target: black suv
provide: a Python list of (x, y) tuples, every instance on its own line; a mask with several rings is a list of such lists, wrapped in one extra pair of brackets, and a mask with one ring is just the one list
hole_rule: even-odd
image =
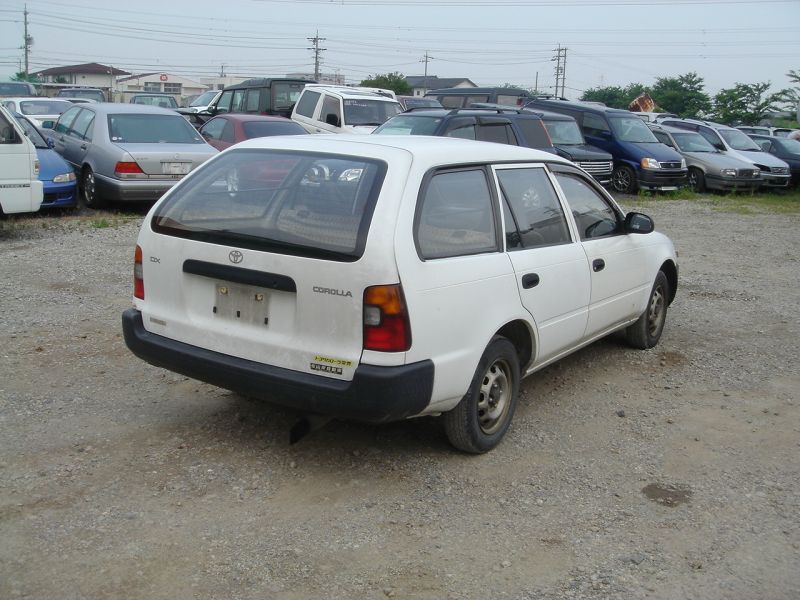
[[(529, 107), (520, 110), (527, 114), (534, 114), (541, 118), (557, 154), (573, 162), (590, 174), (601, 184), (606, 185), (610, 183), (613, 169), (613, 158), (611, 154), (594, 146), (587, 144), (575, 119), (571, 116)], [(520, 112), (516, 107), (485, 103), (474, 103), (471, 108), (491, 108), (514, 112)]]
[(521, 146), (543, 150), (557, 154), (540, 116), (532, 113), (491, 108), (441, 109), (420, 108), (410, 110), (392, 117), (374, 131), (373, 134), (404, 135), (424, 135), (450, 137), (492, 142)]
[(258, 78), (246, 80), (238, 84), (226, 87), (214, 103), (208, 107), (207, 112), (213, 115), (221, 113), (244, 113), (282, 116), (287, 118), (291, 116), (293, 106), (306, 84), (315, 82), (310, 80), (287, 78)]

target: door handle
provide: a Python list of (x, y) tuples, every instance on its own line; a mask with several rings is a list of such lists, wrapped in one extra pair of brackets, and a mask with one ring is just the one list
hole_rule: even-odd
[(85, 144), (81, 144), (80, 149), (85, 150), (87, 149), (87, 145)]
[(522, 278), (521, 282), (524, 289), (529, 289), (534, 287), (538, 285), (540, 281), (538, 274), (534, 273), (528, 273), (530, 274), (525, 274)]
[(598, 272), (604, 269), (605, 265), (605, 261), (602, 259), (595, 259), (592, 263), (592, 267), (594, 272)]

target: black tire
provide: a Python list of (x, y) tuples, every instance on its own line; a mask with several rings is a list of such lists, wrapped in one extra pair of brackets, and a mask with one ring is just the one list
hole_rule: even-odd
[(634, 194), (638, 189), (638, 184), (635, 172), (628, 165), (620, 165), (615, 168), (611, 175), (612, 188), (619, 193)]
[(97, 209), (103, 208), (106, 206), (106, 202), (98, 195), (96, 187), (96, 181), (92, 169), (86, 165), (83, 170), (81, 176), (81, 195), (86, 206), (90, 208)]
[(669, 300), (669, 283), (665, 274), (659, 270), (649, 297), (647, 306), (637, 321), (625, 330), (628, 343), (633, 347), (639, 349), (646, 349), (651, 348), (658, 344), (665, 324)]
[(445, 431), (449, 441), (454, 447), (465, 452), (476, 454), (485, 453), (499, 444), (507, 431), (513, 417), (518, 399), (520, 376), (519, 358), (513, 344), (506, 338), (496, 335), (487, 347), (479, 362), (468, 391), (456, 407), (443, 415)]
[(694, 191), (700, 193), (705, 191), (706, 189), (704, 174), (700, 169), (693, 167), (689, 169), (687, 182), (690, 188)]

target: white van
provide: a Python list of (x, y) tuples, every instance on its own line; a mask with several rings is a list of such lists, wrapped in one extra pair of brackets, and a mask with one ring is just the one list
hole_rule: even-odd
[(0, 106), (0, 211), (5, 214), (38, 211), (43, 200), (43, 184), (38, 178), (40, 166), (35, 147), (25, 134), (21, 127), (6, 109)]
[(344, 86), (329, 86), (318, 84), (308, 84), (304, 88), (293, 109), (291, 119), (297, 122), (309, 133), (345, 133), (368, 134), (391, 117), (403, 111), (391, 91), (368, 88), (352, 88)]
[(138, 356), (152, 364), (245, 394), (317, 414), (379, 423), (423, 415), (442, 415), (447, 436), (458, 449), (477, 454), (499, 444), (514, 414), (521, 378), (612, 332), (623, 329), (634, 348), (649, 348), (658, 343), (679, 279), (674, 247), (645, 214), (624, 212), (593, 178), (565, 159), (546, 152), (502, 144), (426, 136), (273, 136), (245, 141), (207, 161), (168, 192), (145, 217), (135, 248), (133, 304), (122, 316), (125, 343)]

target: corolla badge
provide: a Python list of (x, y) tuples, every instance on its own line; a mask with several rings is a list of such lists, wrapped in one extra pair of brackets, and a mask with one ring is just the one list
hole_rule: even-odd
[(234, 250), (229, 253), (229, 259), (232, 263), (236, 264), (241, 263), (243, 259), (243, 253), (237, 250)]

